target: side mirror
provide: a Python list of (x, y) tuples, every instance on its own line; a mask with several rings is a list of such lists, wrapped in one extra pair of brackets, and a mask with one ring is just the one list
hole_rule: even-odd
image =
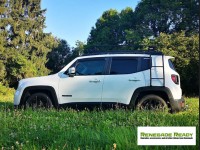
[(68, 73), (69, 77), (74, 77), (76, 72), (76, 71), (75, 67), (71, 67), (70, 69), (69, 67)]

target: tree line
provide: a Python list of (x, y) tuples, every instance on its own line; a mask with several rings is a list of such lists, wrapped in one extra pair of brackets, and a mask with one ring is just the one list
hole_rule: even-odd
[(58, 72), (65, 65), (74, 58), (85, 53), (93, 51), (130, 50), (147, 50), (149, 46), (155, 46), (157, 50), (162, 51), (164, 54), (174, 56), (175, 58), (174, 62), (177, 70), (180, 73), (183, 92), (187, 95), (197, 95), (199, 91), (199, 80), (198, 76), (199, 56), (199, 0), (193, 0), (188, 1), (184, 0), (141, 0), (137, 5), (134, 11), (130, 6), (119, 12), (114, 9), (106, 10), (97, 20), (91, 30), (86, 43), (77, 40), (76, 46), (72, 48), (69, 46), (66, 40), (56, 38), (52, 35), (43, 31), (45, 27), (45, 15), (46, 9), (42, 10), (40, 6), (41, 0), (0, 0), (0, 84), (8, 87), (12, 87), (16, 86), (19, 79), (36, 76), (40, 76)]

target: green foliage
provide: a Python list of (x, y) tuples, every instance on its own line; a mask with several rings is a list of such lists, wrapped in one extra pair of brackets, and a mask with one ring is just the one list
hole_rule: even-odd
[(183, 30), (187, 31), (187, 33), (195, 33), (199, 32), (199, 2), (196, 0), (188, 0), (190, 1), (182, 0), (175, 1), (173, 0), (142, 0), (137, 6), (135, 10), (135, 16), (137, 21), (136, 25), (138, 30), (142, 31), (141, 35), (146, 36), (152, 35), (156, 37), (160, 35), (160, 33), (168, 33), (179, 32)]
[(111, 9), (104, 12), (102, 16), (98, 19), (95, 25), (92, 29), (88, 38), (87, 46), (86, 44), (85, 49), (101, 50), (126, 49), (132, 50), (133, 49), (142, 49), (141, 42), (144, 38), (152, 36), (153, 37), (158, 37), (161, 33), (165, 33), (170, 34), (175, 32), (179, 32), (183, 30), (188, 35), (199, 33), (199, 2), (196, 0), (184, 1), (186, 0), (180, 0), (176, 1), (172, 0), (143, 0), (139, 2), (134, 12), (131, 8), (127, 8), (121, 11), (120, 13), (115, 10)]
[(84, 54), (84, 52), (86, 44), (80, 41), (76, 41), (76, 47), (72, 49), (72, 54), (74, 58), (76, 57)]
[[(116, 149), (130, 149), (147, 150), (151, 149), (160, 150), (166, 149), (167, 150), (181, 150), (198, 149), (199, 145), (199, 102), (197, 98), (187, 98), (186, 101), (190, 109), (179, 113), (173, 114), (158, 112), (141, 112), (125, 110), (121, 109), (111, 110), (86, 111), (88, 110), (79, 111), (70, 109), (68, 110), (40, 110), (36, 111), (28, 110), (25, 111), (21, 110), (13, 110), (13, 106), (4, 102), (0, 103), (0, 145), (2, 149), (20, 149), (78, 149), (79, 146), (82, 149), (112, 149), (115, 142), (116, 146)], [(137, 126), (196, 126), (197, 141), (196, 146), (137, 146)]]
[(111, 50), (115, 49), (116, 50), (119, 46), (120, 45), (128, 44), (128, 42), (126, 40), (126, 30), (129, 29), (134, 26), (134, 20), (133, 15), (134, 17), (133, 10), (129, 7), (121, 11), (121, 13), (119, 13), (115, 10), (111, 9), (107, 11), (104, 12), (102, 16), (98, 19), (95, 25), (95, 27), (93, 27), (88, 38), (88, 41), (86, 47), (85, 45), (85, 49), (89, 50), (93, 49), (100, 50)]
[(84, 52), (85, 47), (85, 43), (84, 43), (80, 41), (76, 41), (76, 47), (74, 48), (75, 47), (70, 48), (70, 47), (67, 42), (68, 41), (58, 39), (57, 42), (58, 42), (58, 46), (55, 47), (52, 51), (48, 53), (47, 58), (48, 56), (48, 61), (46, 65), (48, 69), (49, 69), (53, 72), (50, 73), (57, 73), (59, 71), (70, 62), (75, 58), (83, 54)]
[(4, 67), (3, 61), (0, 61), (0, 78), (1, 80), (0, 81), (4, 81), (3, 80), (6, 74), (5, 65)]
[(36, 76), (37, 74), (36, 69), (37, 71), (37, 68), (33, 62), (32, 62), (26, 57), (25, 56), (18, 53), (14, 50), (11, 52), (10, 50), (10, 54), (8, 58), (7, 59), (6, 68), (7, 74), (7, 78), (10, 82), (9, 83), (10, 85), (14, 85), (15, 86), (17, 80), (20, 79), (30, 77)]
[(189, 95), (197, 95), (199, 91), (199, 77), (198, 73), (199, 67), (199, 34), (194, 34), (191, 36), (186, 36), (184, 31), (179, 33), (168, 34), (162, 33), (161, 33), (159, 37), (155, 38), (155, 40), (151, 40), (147, 38), (143, 40), (143, 45), (145, 50), (147, 47), (152, 45), (156, 46), (157, 49), (161, 51), (166, 55), (172, 56), (175, 57), (175, 61), (174, 61), (176, 69), (180, 73), (181, 79), (181, 84), (184, 94)]
[(5, 95), (7, 90), (7, 88), (0, 83), (0, 95)]
[(9, 101), (12, 100), (14, 92), (15, 92), (15, 90), (11, 88), (7, 88), (5, 85), (4, 87), (0, 81), (0, 98), (1, 98), (0, 102), (4, 101), (5, 102), (6, 101), (7, 102), (6, 98), (5, 100), (5, 97), (9, 97), (9, 100), (7, 101)]
[(7, 10), (5, 6), (6, 2), (6, 0), (0, 0), (0, 15), (4, 14), (6, 11)]
[(119, 20), (119, 16), (117, 11), (112, 9), (103, 13), (103, 15), (97, 20), (96, 24), (96, 28), (93, 27), (91, 31), (90, 35), (88, 39), (88, 44), (86, 45), (93, 48), (93, 46), (98, 47), (102, 45), (102, 44), (107, 45), (113, 45), (118, 43), (118, 31), (119, 27), (118, 26)]
[(67, 61), (71, 55), (70, 47), (69, 46), (67, 42), (68, 41), (62, 40), (58, 40), (58, 47), (57, 45), (54, 49), (53, 48), (51, 52), (49, 52), (47, 58), (48, 56), (48, 61), (46, 65), (48, 69), (49, 69), (53, 72), (51, 73), (56, 73), (62, 69), (67, 63), (69, 61)]
[[(6, 6), (7, 10), (2, 12), (8, 17), (0, 18), (0, 65), (1, 63), (0, 72), (1, 72), (0, 79), (4, 84), (7, 84), (12, 87), (16, 85), (18, 79), (29, 77), (37, 76), (46, 75), (50, 72), (45, 65), (47, 61), (47, 53), (51, 51), (51, 49), (55, 47), (57, 43), (54, 37), (49, 34), (43, 32), (44, 27), (45, 27), (44, 23), (45, 19), (44, 12), (47, 10), (41, 10), (40, 5), (41, 0), (10, 0), (4, 3), (0, 3), (0, 6)], [(5, 5), (7, 3), (10, 5)]]

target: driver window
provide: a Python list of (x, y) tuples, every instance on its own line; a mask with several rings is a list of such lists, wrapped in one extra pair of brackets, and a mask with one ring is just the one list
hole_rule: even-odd
[(94, 58), (96, 59), (92, 58), (94, 59), (83, 59), (78, 61), (76, 65), (76, 75), (80, 76), (91, 75), (102, 75), (104, 72), (105, 64), (106, 62), (104, 58)]

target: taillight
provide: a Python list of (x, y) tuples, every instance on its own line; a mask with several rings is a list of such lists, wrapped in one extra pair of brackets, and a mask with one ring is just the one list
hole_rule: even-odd
[(179, 84), (179, 80), (178, 75), (171, 75), (171, 77), (172, 81), (176, 84)]

